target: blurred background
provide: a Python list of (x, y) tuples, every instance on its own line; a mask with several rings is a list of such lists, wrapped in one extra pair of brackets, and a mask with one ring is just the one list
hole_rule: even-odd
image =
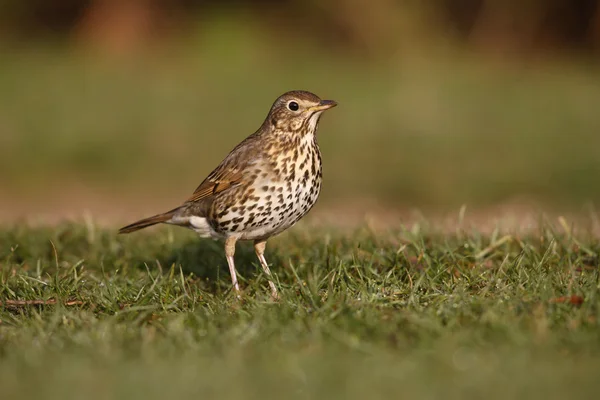
[(528, 203), (578, 211), (600, 200), (600, 0), (377, 0), (302, 0), (220, 1), (166, 0), (0, 0), (0, 221), (40, 215), (58, 219), (88, 211), (95, 217), (123, 220), (168, 209), (187, 197), (233, 146), (259, 127), (274, 99), (286, 90), (303, 89), (340, 102), (340, 106), (323, 117), (319, 137), (324, 160), (324, 189), (318, 210), (408, 209), (457, 210), (463, 204), (477, 208)]

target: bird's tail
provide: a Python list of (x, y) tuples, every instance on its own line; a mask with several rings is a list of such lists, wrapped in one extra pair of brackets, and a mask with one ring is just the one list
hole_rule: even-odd
[(131, 233), (136, 231), (159, 223), (163, 223), (168, 221), (172, 218), (175, 213), (176, 209), (168, 212), (142, 219), (119, 229), (119, 234)]

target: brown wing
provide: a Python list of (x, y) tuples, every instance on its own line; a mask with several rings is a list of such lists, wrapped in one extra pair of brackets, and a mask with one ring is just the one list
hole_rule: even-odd
[(203, 181), (194, 192), (191, 197), (187, 199), (187, 202), (193, 202), (198, 201), (219, 193), (239, 183), (242, 179), (243, 175), (241, 171), (236, 169), (227, 169), (223, 171), (216, 170)]
[(243, 178), (245, 169), (254, 161), (257, 154), (257, 146), (258, 132), (247, 138), (234, 148), (215, 170), (198, 186), (192, 195), (186, 202), (196, 202), (213, 196), (239, 184)]

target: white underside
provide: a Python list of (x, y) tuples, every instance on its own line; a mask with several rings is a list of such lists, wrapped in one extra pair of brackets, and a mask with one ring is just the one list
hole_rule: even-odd
[(239, 239), (246, 240), (251, 240), (262, 239), (266, 237), (273, 236), (280, 233), (286, 229), (292, 226), (292, 224), (283, 225), (278, 227), (274, 227), (270, 225), (248, 229), (239, 235)]
[[(191, 216), (193, 217), (179, 217), (173, 218), (165, 223), (181, 226), (188, 228), (196, 232), (200, 237), (205, 238), (224, 239), (226, 236), (215, 231), (210, 225), (204, 217)], [(287, 224), (276, 229), (271, 226), (258, 227), (243, 233), (237, 233), (230, 235), (242, 240), (253, 240), (279, 233), (294, 224)]]
[(193, 216), (189, 217), (174, 217), (166, 223), (182, 226), (194, 230), (200, 237), (207, 238), (209, 237), (214, 238), (223, 238), (223, 236), (216, 232), (210, 225), (204, 217)]

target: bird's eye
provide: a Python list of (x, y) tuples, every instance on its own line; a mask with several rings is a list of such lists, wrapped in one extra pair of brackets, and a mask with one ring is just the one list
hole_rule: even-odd
[(292, 111), (297, 111), (299, 108), (298, 102), (292, 101), (288, 103), (288, 108)]

